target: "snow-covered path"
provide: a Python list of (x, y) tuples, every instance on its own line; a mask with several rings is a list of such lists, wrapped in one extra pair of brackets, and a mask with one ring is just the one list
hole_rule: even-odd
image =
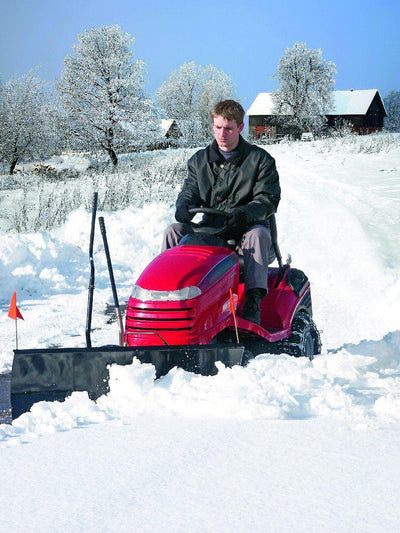
[(282, 202), (279, 209), (279, 221), (281, 249), (292, 254), (295, 265), (305, 270), (312, 281), (314, 308), (317, 323), (324, 332), (325, 346), (336, 347), (346, 342), (356, 342), (364, 338), (379, 338), (388, 332), (399, 328), (400, 320), (400, 241), (398, 229), (400, 222), (400, 162), (386, 153), (372, 154), (325, 152), (313, 154), (311, 147), (292, 154), (290, 147), (278, 146), (275, 153), (280, 174), (286, 177), (282, 185)]

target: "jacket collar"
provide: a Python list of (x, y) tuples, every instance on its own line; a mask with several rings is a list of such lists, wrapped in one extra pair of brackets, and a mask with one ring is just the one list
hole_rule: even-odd
[[(214, 163), (224, 161), (224, 160), (219, 151), (218, 145), (215, 139), (208, 147), (208, 157), (209, 163)], [(236, 165), (240, 165), (244, 157), (246, 145), (249, 144), (239, 135), (239, 142), (238, 146), (239, 150), (239, 156), (230, 162)]]

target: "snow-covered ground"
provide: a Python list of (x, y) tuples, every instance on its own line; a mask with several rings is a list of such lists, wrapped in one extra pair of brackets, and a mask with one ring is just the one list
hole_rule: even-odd
[[(400, 147), (398, 141), (376, 151), (377, 140), (357, 139), (346, 145), (342, 141), (284, 144), (267, 147), (276, 158), (282, 185), (282, 201), (277, 215), (281, 252), (292, 254), (294, 266), (305, 270), (311, 281), (315, 322), (322, 331), (323, 353), (311, 362), (284, 356), (259, 356), (246, 368), (220, 369), (216, 377), (199, 377), (176, 369), (154, 383), (152, 366), (135, 364), (111, 369), (110, 394), (92, 403), (85, 393), (75, 393), (63, 403), (39, 403), (9, 426), (0, 426), (0, 464), (2, 523), (6, 531), (161, 531), (197, 532), (299, 531), (360, 532), (397, 531), (400, 518), (397, 494), (400, 488), (400, 214)], [(18, 304), (25, 320), (17, 322), (21, 348), (57, 345), (84, 346), (88, 275), (88, 237), (91, 214), (78, 208), (62, 227), (46, 232), (27, 234), (2, 233), (0, 243), (0, 369), (10, 368), (14, 343), (14, 323), (6, 316), (12, 292), (17, 290)], [(173, 211), (168, 203), (157, 202), (104, 214), (121, 303), (127, 301), (133, 281), (159, 250), (163, 228), (172, 220)], [(105, 312), (112, 299), (99, 231), (95, 243), (96, 282), (93, 345), (117, 343), (117, 326)]]

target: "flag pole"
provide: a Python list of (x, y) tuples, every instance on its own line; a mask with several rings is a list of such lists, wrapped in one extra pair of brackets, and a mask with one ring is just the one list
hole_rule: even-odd
[(238, 344), (240, 343), (239, 338), (238, 329), (237, 325), (236, 314), (234, 305), (234, 301), (232, 289), (230, 287), (230, 307), (234, 320), (234, 324), (236, 335), (236, 339)]
[(15, 330), (16, 346), (16, 350), (18, 350), (18, 335), (17, 322), (18, 322), (16, 318), (15, 321)]

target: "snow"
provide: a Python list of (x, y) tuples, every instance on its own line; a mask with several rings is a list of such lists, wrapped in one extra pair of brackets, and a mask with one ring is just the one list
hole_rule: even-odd
[[(88, 169), (90, 165), (91, 159), (89, 155), (85, 154), (70, 152), (65, 152), (57, 156), (53, 156), (48, 159), (43, 161), (42, 165), (47, 167), (56, 169), (60, 171), (64, 169), (70, 170), (72, 167), (78, 172), (82, 172)], [(35, 168), (35, 163), (25, 163), (17, 166), (23, 171), (29, 171)]]
[(400, 471), (398, 459), (398, 433), (393, 429), (372, 432), (341, 430), (329, 420), (315, 420), (284, 422), (214, 420), (158, 416), (137, 417), (125, 424), (113, 421), (61, 433), (54, 433), (21, 446), (2, 449), (1, 458), (3, 477), (2, 484), (3, 518), (8, 531), (152, 531), (230, 532), (297, 531), (396, 531), (398, 523), (397, 487)]
[[(260, 355), (246, 367), (227, 369), (220, 365), (217, 376), (201, 377), (176, 369), (155, 382), (152, 365), (111, 366), (109, 394), (92, 403), (85, 393), (75, 393), (64, 402), (40, 403), (9, 425), (0, 425), (0, 455), (2, 524), (6, 531), (98, 531), (251, 532), (283, 531), (372, 532), (397, 530), (400, 516), (397, 500), (400, 475), (400, 246), (400, 145), (386, 142), (376, 150), (384, 136), (332, 141), (273, 145), (267, 148), (276, 159), (282, 182), (282, 200), (278, 214), (279, 241), (284, 257), (290, 251), (294, 266), (305, 270), (311, 281), (315, 322), (322, 331), (323, 353), (312, 361), (285, 356)], [(89, 213), (81, 208), (71, 213), (65, 225), (49, 232), (24, 234), (0, 233), (0, 366), (5, 370), (11, 365), (15, 323), (6, 316), (12, 292), (17, 291), (18, 305), (25, 319), (17, 323), (21, 348), (56, 345), (83, 346), (87, 300)], [(168, 204), (157, 202), (104, 214), (121, 304), (128, 299), (133, 282), (159, 250), (163, 228), (171, 221), (173, 212)], [(92, 340), (94, 345), (117, 343), (118, 331), (105, 312), (112, 299), (99, 231), (95, 240), (96, 284)]]

